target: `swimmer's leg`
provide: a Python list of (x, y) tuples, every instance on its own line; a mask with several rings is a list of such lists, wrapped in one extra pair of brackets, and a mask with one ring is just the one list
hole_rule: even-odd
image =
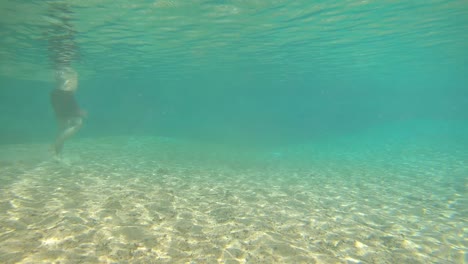
[(60, 155), (62, 151), (65, 141), (71, 137), (81, 128), (82, 124), (82, 118), (73, 118), (75, 119), (68, 120), (61, 125), (61, 129), (59, 134), (56, 139), (54, 145), (55, 155)]

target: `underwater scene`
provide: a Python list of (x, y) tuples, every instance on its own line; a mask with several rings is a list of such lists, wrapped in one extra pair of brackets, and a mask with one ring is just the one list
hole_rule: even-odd
[(2, 0), (0, 10), (0, 263), (322, 263), (367, 264), (468, 263), (468, 1), (459, 0), (402, 1), (332, 0), (311, 1), (263, 0), (80, 0)]

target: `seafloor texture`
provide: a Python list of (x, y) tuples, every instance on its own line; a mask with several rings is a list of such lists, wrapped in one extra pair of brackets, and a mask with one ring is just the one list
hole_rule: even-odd
[(432, 153), (427, 149), (406, 150), (398, 154), (381, 153), (353, 159), (345, 156), (310, 157), (308, 162), (287, 162), (284, 152), (269, 152), (262, 156), (246, 150), (229, 153), (219, 148), (177, 142), (167, 139), (143, 139), (115, 138), (111, 139), (74, 140), (66, 146), (65, 160), (59, 162), (51, 159), (46, 145), (16, 145), (0, 147), (0, 263), (331, 263), (467, 263), (468, 212), (466, 175), (468, 160), (456, 157), (454, 153)]

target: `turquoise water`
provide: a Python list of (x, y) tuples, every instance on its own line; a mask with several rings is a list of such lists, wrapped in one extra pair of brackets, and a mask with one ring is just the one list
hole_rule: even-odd
[[(467, 263), (468, 87), (468, 1), (431, 0), (422, 2), (394, 1), (246, 1), (242, 0), (150, 1), (5, 1), (0, 2), (0, 177), (0, 224), (0, 262), (19, 263), (58, 261), (100, 263), (152, 263), (180, 262), (209, 263), (399, 263)], [(55, 87), (53, 58), (66, 53), (79, 75), (78, 103), (90, 113), (78, 134), (65, 143), (64, 163), (55, 163), (48, 149), (57, 131), (48, 93)], [(223, 235), (237, 233), (247, 231), (241, 238)], [(32, 239), (40, 242), (19, 246)], [(62, 26), (71, 35), (63, 36)], [(84, 203), (66, 197), (67, 193)], [(52, 45), (58, 38), (63, 45)]]
[[(79, 102), (91, 115), (81, 135), (141, 133), (225, 141), (264, 141), (268, 144), (306, 141), (328, 134), (343, 134), (368, 127), (401, 120), (466, 120), (467, 88), (467, 52), (468, 6), (464, 1), (430, 1), (418, 4), (401, 1), (374, 2), (358, 1), (322, 1), (317, 3), (277, 1), (139, 1), (130, 4), (125, 1), (65, 1), (75, 36), (77, 59), (72, 63), (80, 75)], [(48, 138), (53, 122), (45, 94), (53, 87), (53, 73), (49, 55), (47, 38), (60, 15), (51, 14), (50, 5), (39, 1), (24, 3), (5, 0), (2, 4), (1, 72), (2, 78), (2, 121), (10, 125), (2, 130), (2, 142)], [(19, 102), (21, 111), (8, 111)], [(34, 134), (27, 128), (30, 123), (34, 125)]]

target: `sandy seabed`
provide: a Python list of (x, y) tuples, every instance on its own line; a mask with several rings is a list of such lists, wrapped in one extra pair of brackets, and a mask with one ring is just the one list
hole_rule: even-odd
[(224, 158), (214, 150), (205, 151), (211, 155), (199, 154), (200, 146), (182, 146), (169, 140), (112, 138), (75, 140), (67, 145), (64, 160), (58, 161), (51, 158), (45, 144), (0, 146), (0, 263), (468, 263), (468, 213), (467, 184), (468, 161), (441, 154), (413, 156), (414, 160), (383, 163), (367, 161), (342, 162), (338, 159), (325, 161), (311, 161), (309, 166), (297, 166), (282, 164), (281, 157), (273, 153), (269, 161), (246, 163), (248, 154)]

